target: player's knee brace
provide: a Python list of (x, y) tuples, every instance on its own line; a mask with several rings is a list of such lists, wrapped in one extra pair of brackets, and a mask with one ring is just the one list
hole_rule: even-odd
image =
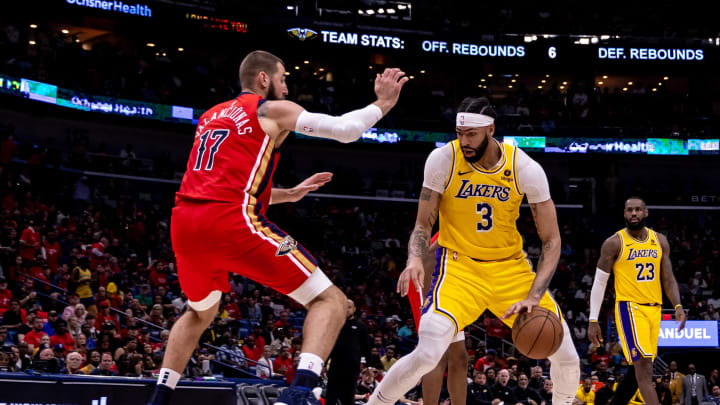
[(416, 356), (420, 362), (427, 363), (428, 366), (422, 365), (423, 368), (428, 367), (428, 371), (434, 367), (440, 360), (446, 351), (453, 337), (454, 331), (454, 326), (448, 319), (441, 315), (433, 312), (429, 312), (421, 317), (419, 332), (419, 341), (418, 345), (413, 353), (414, 358)]
[(575, 395), (580, 377), (580, 366), (579, 357), (573, 344), (569, 329), (566, 322), (563, 322), (564, 330), (564, 337), (559, 349), (548, 359), (551, 361), (550, 375), (554, 385), (553, 389), (554, 393), (553, 403), (561, 404), (564, 403), (571, 403)]

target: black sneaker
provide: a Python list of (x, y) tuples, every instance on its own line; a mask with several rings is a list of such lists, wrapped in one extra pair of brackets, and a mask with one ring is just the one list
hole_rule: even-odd
[(291, 386), (282, 391), (276, 401), (274, 405), (321, 405), (320, 401), (316, 398), (315, 394), (308, 388), (296, 386)]

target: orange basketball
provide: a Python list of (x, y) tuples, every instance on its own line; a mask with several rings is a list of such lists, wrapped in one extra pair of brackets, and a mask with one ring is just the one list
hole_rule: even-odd
[(535, 307), (531, 313), (524, 312), (518, 315), (512, 327), (512, 337), (514, 344), (521, 353), (530, 358), (535, 359), (544, 359), (556, 352), (560, 346), (564, 335), (563, 327), (560, 320), (557, 315), (553, 312), (541, 307)]

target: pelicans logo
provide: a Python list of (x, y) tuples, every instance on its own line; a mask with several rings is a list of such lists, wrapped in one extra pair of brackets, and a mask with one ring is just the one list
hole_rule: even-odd
[(288, 235), (285, 238), (279, 246), (276, 252), (276, 256), (283, 256), (291, 252), (297, 248), (297, 241)]
[(297, 27), (286, 30), (291, 37), (299, 39), (300, 41), (304, 41), (310, 39), (312, 39), (318, 36), (318, 33), (315, 31), (310, 29)]

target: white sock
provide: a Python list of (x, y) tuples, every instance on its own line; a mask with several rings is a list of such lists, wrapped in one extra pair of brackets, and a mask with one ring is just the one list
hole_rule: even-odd
[(161, 368), (157, 383), (157, 385), (164, 385), (169, 388), (174, 390), (178, 382), (182, 375), (172, 369), (166, 368)]
[(299, 359), (298, 370), (309, 370), (320, 376), (322, 372), (322, 370), (324, 363), (322, 359), (318, 356), (314, 354), (310, 353), (301, 353)]
[(550, 373), (553, 384), (553, 405), (571, 405), (575, 396), (580, 382), (580, 369), (579, 358), (571, 337), (571, 333), (566, 322), (563, 322), (564, 336), (560, 347), (549, 359), (551, 362)]
[(419, 332), (419, 342), (414, 351), (398, 360), (387, 373), (368, 401), (367, 405), (392, 405), (408, 391), (413, 387), (418, 384), (421, 378), (435, 367), (447, 349), (452, 339), (455, 330), (452, 322), (440, 314), (429, 312), (421, 317)]

